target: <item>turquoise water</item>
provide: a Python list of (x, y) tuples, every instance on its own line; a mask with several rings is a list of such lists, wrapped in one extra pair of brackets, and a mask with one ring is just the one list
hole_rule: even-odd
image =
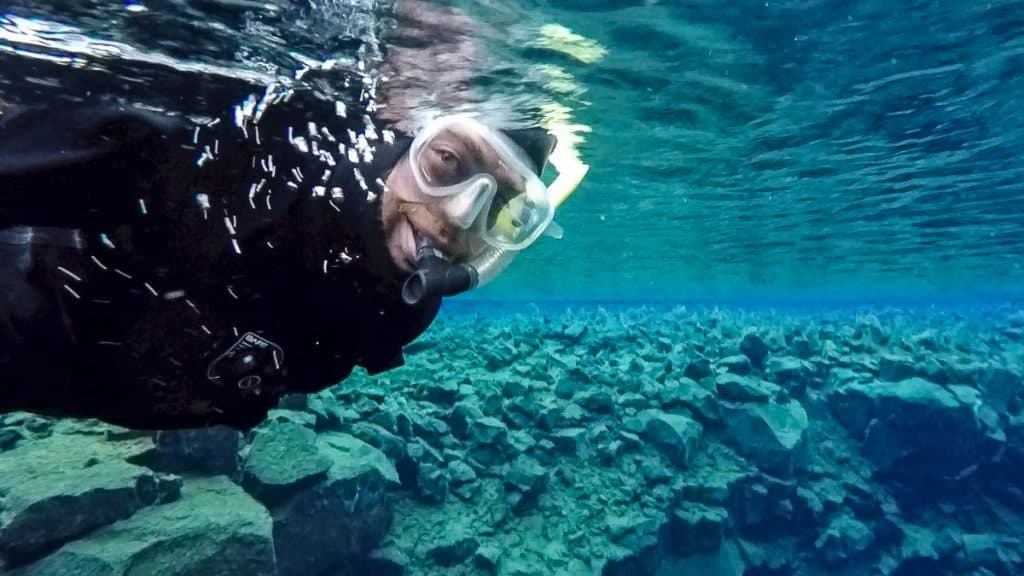
[(607, 297), (668, 296), (745, 299), (766, 296), (785, 299), (926, 296), (1018, 295), (1021, 287), (1022, 179), (1019, 151), (1024, 141), (1022, 11), (1020, 3), (769, 2), (666, 2), (546, 3), (532, 16), (565, 23), (608, 49), (607, 57), (592, 65), (535, 51), (527, 56), (562, 66), (578, 80), (581, 95), (559, 99), (572, 103), (580, 121), (594, 128), (584, 148), (595, 167), (560, 219), (568, 232), (561, 244), (545, 243), (492, 295), (505, 297), (518, 293)]
[[(575, 136), (590, 175), (558, 214), (564, 239), (543, 238), (491, 286), (446, 301), (435, 324), (406, 348), (406, 365), (371, 377), (360, 370), (327, 391), (287, 397), (263, 424), (245, 435), (223, 428), (150, 434), (86, 421), (0, 413), (0, 574), (188, 574), (314, 576), (408, 575), (853, 576), (1012, 575), (1024, 573), (1024, 315), (1019, 304), (1024, 281), (1024, 2), (739, 1), (461, 1), (425, 4), (428, 12), (455, 5), (439, 26), (411, 45), (471, 39), (486, 49), (474, 54), (472, 80), (453, 97), (508, 125), (536, 125), (558, 118)], [(327, 60), (380, 68), (400, 36), (393, 3), (373, 0), (178, 0), (129, 2), (5, 2), (0, 9), (0, 105), (101, 90), (147, 105), (194, 111), (238, 103), (251, 91)], [(461, 78), (459, 69), (442, 77), (410, 70), (407, 79), (419, 93), (442, 93)], [(339, 76), (309, 74), (306, 81), (327, 86)]]

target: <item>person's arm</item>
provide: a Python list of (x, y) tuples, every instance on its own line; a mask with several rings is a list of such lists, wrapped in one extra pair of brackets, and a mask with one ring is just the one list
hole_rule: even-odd
[(119, 211), (115, 206), (134, 205), (134, 200), (123, 196), (134, 194), (138, 183), (145, 180), (164, 151), (164, 146), (169, 136), (184, 129), (179, 121), (168, 116), (114, 104), (82, 104), (84, 105), (23, 107), (0, 117), (0, 225), (63, 227), (79, 228), (86, 219), (98, 224), (97, 218), (114, 216)]

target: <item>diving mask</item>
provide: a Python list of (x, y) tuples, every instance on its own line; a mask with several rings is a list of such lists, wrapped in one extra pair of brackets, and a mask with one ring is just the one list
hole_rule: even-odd
[(494, 249), (521, 251), (533, 243), (552, 223), (556, 208), (539, 174), (541, 169), (520, 146), (504, 133), (490, 128), (468, 115), (455, 115), (436, 119), (416, 136), (411, 145), (409, 155), (412, 172), (419, 188), (425, 194), (443, 200), (442, 208), (454, 224), (465, 230), (473, 232)]

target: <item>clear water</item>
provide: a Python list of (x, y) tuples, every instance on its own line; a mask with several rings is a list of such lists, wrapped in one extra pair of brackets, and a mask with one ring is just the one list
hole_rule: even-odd
[[(402, 448), (373, 437), (396, 466), (402, 489), (394, 492), (393, 516), (386, 535), (353, 545), (357, 554), (379, 549), (376, 563), (309, 568), (277, 549), (282, 574), (1014, 574), (1023, 572), (1020, 466), (1024, 466), (1024, 323), (1017, 305), (1024, 287), (1024, 2), (720, 1), (448, 1), (477, 22), (471, 35), (488, 48), (466, 95), (472, 106), (509, 125), (534, 125), (552, 113), (578, 128), (580, 154), (592, 167), (588, 178), (558, 214), (563, 240), (542, 239), (493, 285), (446, 303), (439, 321), (410, 348), (408, 366), (373, 378), (357, 375), (304, 406), (307, 415), (320, 409), (365, 439), (369, 424), (397, 429)], [(18, 101), (105, 90), (154, 106), (180, 106), (196, 112), (232, 104), (274, 79), (327, 59), (337, 59), (342, 69), (380, 65), (395, 27), (392, 3), (371, 0), (0, 3), (0, 100)], [(479, 471), (481, 480), (472, 496), (455, 493), (457, 463), (477, 448), (454, 430), (450, 394), (475, 406), (505, 429), (515, 453), (542, 454), (550, 477), (538, 513), (509, 513), (503, 479), (513, 458), (507, 453)], [(704, 425), (700, 448), (680, 467), (642, 417), (644, 409), (683, 415)], [(748, 374), (771, 398), (739, 400), (728, 375), (753, 354), (747, 333), (762, 339), (769, 359)], [(750, 418), (751, 406), (793, 407), (807, 419), (800, 435), (799, 416), (770, 430)], [(7, 427), (29, 430), (17, 450), (59, 437), (66, 425), (0, 420)], [(309, 522), (309, 534), (350, 527), (353, 510), (371, 514), (346, 492), (338, 516)], [(794, 440), (802, 453), (789, 469), (768, 437)], [(453, 491), (439, 503), (424, 470), (442, 470)], [(477, 547), (436, 550), (446, 536), (472, 534)], [(571, 42), (551, 43), (541, 31), (554, 23), (577, 35)], [(253, 573), (225, 550), (222, 574)], [(577, 457), (564, 452), (580, 429), (589, 442)], [(0, 557), (3, 557), (5, 488), (0, 479)], [(187, 470), (182, 502), (200, 501)], [(572, 413), (555, 425), (543, 419), (553, 409)], [(407, 459), (405, 443), (430, 446)], [(147, 531), (127, 519), (123, 531)]]

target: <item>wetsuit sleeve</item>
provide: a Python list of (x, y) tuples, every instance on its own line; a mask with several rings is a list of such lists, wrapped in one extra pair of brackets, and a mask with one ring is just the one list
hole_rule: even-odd
[(185, 130), (179, 120), (161, 114), (109, 104), (92, 104), (78, 107), (38, 107), (20, 111), (0, 121), (0, 193), (0, 224), (14, 224), (26, 226), (81, 227), (84, 219), (100, 226), (132, 205), (123, 198), (145, 181), (164, 152), (164, 146), (175, 133)]

